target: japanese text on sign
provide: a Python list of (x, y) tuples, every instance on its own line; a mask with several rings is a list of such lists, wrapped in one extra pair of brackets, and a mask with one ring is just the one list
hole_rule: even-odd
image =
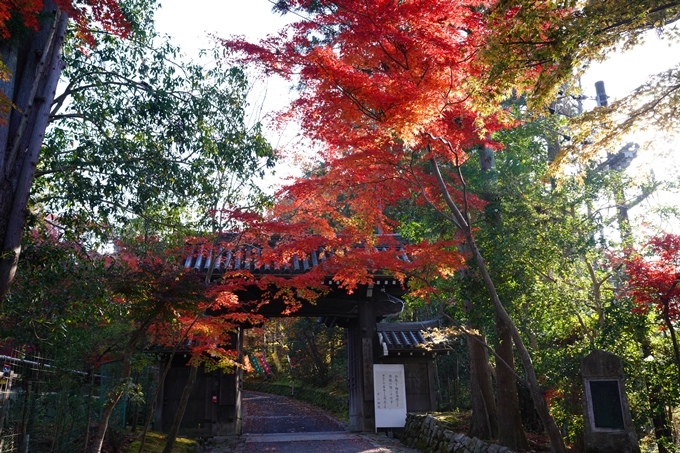
[(405, 384), (402, 382), (403, 378), (403, 373), (398, 373), (386, 371), (377, 371), (377, 381), (375, 399), (376, 397), (376, 409), (400, 409), (404, 407), (404, 402), (401, 396), (401, 387)]
[(376, 429), (380, 427), (404, 427), (407, 409), (404, 364), (373, 364), (373, 371), (374, 404), (375, 410)]

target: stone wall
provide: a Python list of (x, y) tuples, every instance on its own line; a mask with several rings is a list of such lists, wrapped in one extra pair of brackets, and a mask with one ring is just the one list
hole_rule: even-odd
[(424, 414), (408, 414), (404, 431), (400, 438), (402, 443), (412, 448), (416, 448), (425, 453), (513, 453), (508, 448), (493, 444), (488, 444), (476, 437), (470, 438), (464, 434), (456, 433), (447, 428), (447, 424), (433, 416)]

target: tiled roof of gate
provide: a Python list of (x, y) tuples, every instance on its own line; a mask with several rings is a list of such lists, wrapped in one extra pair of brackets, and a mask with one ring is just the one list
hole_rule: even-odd
[(433, 335), (432, 329), (441, 326), (442, 319), (428, 320), (430, 321), (418, 322), (382, 323), (377, 324), (378, 338), (383, 351), (383, 356), (389, 355), (389, 353), (406, 352), (420, 352), (424, 353), (429, 352), (434, 352), (447, 351), (451, 349), (448, 341), (440, 335)]
[[(323, 247), (320, 247), (305, 257), (293, 256), (289, 264), (272, 266), (260, 264), (260, 259), (262, 255), (262, 249), (257, 246), (244, 244), (231, 247), (218, 247), (216, 253), (213, 271), (219, 273), (227, 271), (242, 270), (262, 274), (297, 274), (307, 272), (313, 268), (319, 266), (334, 253)], [(194, 251), (188, 255), (184, 261), (184, 268), (193, 268), (206, 273), (211, 267), (212, 263), (210, 253), (210, 247), (198, 245)], [(410, 261), (402, 248), (396, 250), (402, 254), (398, 257), (406, 262)], [(377, 246), (376, 250), (383, 252), (395, 249), (385, 246)], [(401, 242), (400, 235), (384, 235), (394, 238)], [(355, 248), (364, 248), (360, 244)]]

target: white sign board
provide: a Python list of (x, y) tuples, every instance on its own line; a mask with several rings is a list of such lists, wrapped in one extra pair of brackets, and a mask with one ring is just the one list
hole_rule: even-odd
[(374, 398), (376, 429), (380, 427), (395, 428), (405, 427), (407, 409), (406, 404), (405, 377), (403, 364), (390, 365), (373, 364), (374, 382)]

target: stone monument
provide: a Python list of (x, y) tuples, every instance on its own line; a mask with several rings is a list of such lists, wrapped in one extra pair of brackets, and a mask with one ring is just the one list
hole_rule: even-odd
[(641, 453), (632, 420), (624, 384), (624, 375), (621, 361), (618, 356), (602, 350), (596, 350), (581, 360), (581, 372), (584, 389), (583, 400), (584, 422), (584, 436), (586, 453)]

